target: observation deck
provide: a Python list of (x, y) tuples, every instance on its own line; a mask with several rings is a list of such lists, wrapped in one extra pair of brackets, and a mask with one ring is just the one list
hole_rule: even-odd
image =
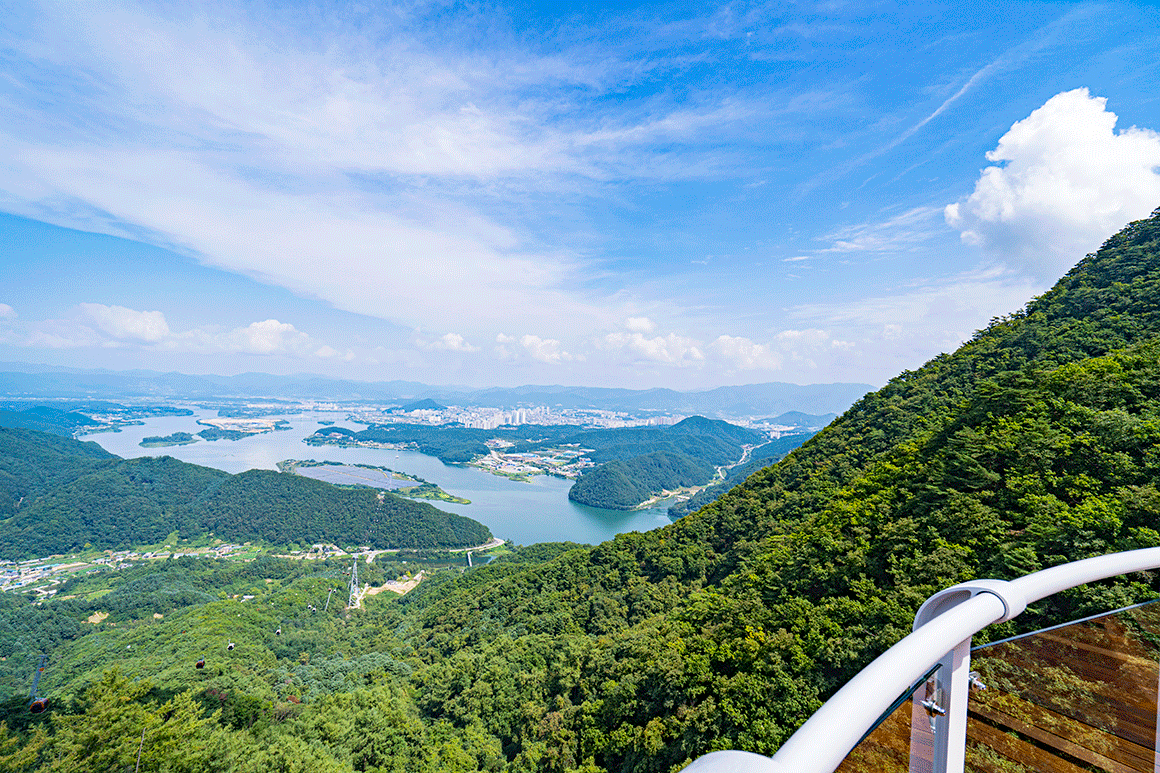
[(1058, 566), (1009, 581), (981, 580), (956, 585), (931, 596), (916, 613), (913, 632), (859, 672), (788, 739), (772, 758), (741, 751), (718, 751), (697, 759), (684, 769), (687, 773), (915, 773), (1020, 773), (1039, 770), (1054, 773), (1160, 773), (1157, 696), (1160, 691), (1160, 600), (1131, 606), (972, 648), (972, 636), (989, 625), (1017, 617), (1030, 604), (1070, 588), (1124, 574), (1160, 568), (1160, 547), (1096, 557)]

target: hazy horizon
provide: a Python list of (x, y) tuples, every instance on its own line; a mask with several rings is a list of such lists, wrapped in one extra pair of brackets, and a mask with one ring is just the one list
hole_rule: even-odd
[(208, 373), (320, 373), (339, 379), (503, 386), (549, 384), (689, 390), (758, 383), (881, 383), (959, 345), (994, 317), (1015, 312), (1126, 223), (1160, 207), (1159, 10), (1144, 3), (1020, 3), (980, 14), (977, 4), (910, 5), (605, 3), (376, 4), (372, 9), (311, 2), (168, 5), (142, 0), (67, 7), (27, 0), (7, 8), (0, 63), (0, 263), (0, 359), (61, 366)]

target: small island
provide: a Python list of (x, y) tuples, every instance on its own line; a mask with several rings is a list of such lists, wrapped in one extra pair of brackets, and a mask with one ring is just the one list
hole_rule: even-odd
[(208, 428), (197, 433), (202, 438), (208, 441), (226, 440), (237, 441), (253, 435), (274, 431), (291, 430), (291, 425), (286, 419), (260, 418), (246, 418), (224, 417), (219, 418), (198, 420), (197, 423)]
[(396, 495), (414, 499), (434, 500), (459, 504), (471, 504), (470, 500), (449, 494), (436, 485), (416, 476), (373, 465), (311, 460), (287, 460), (277, 463), (280, 472), (300, 475), (340, 486), (363, 486), (387, 490)]
[(190, 444), (198, 442), (199, 438), (187, 432), (175, 432), (166, 436), (152, 436), (143, 438), (139, 445), (146, 448), (153, 448), (177, 446)]

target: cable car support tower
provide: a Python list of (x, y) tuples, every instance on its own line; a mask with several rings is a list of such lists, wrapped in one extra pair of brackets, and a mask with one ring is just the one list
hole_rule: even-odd
[(357, 567), (357, 555), (353, 561), (350, 585), (350, 593), (347, 605), (348, 609), (358, 608), (361, 603), (361, 599), (362, 595), (358, 578)]

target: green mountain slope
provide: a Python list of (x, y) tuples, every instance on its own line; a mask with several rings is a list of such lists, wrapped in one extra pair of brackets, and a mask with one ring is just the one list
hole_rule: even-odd
[(0, 410), (0, 427), (31, 429), (52, 434), (71, 437), (78, 428), (98, 426), (98, 422), (78, 412), (65, 412), (45, 405), (19, 411)]
[[(468, 576), (466, 586), (421, 595), (424, 644), (435, 651), (425, 693), (425, 711), (464, 725), (490, 721), (506, 742), (579, 761), (591, 757), (606, 770), (662, 770), (723, 745), (770, 753), (831, 691), (908, 630), (913, 613), (926, 595), (973, 576), (1005, 576), (1098, 553), (1160, 543), (1155, 527), (1160, 504), (1152, 481), (1158, 461), (1160, 326), (1160, 216), (1130, 225), (1021, 312), (996, 321), (959, 350), (902, 375), (858, 404), (783, 461), (758, 473), (705, 509), (654, 533), (624, 536), (591, 550), (572, 551), (532, 571), (494, 565)], [(499, 697), (467, 704), (456, 694), (502, 695), (504, 666), (519, 673), (522, 658), (549, 658), (533, 698), (562, 729), (547, 739), (492, 718), (511, 715)], [(1156, 595), (1149, 578), (1129, 578), (1063, 594), (1020, 618), (1024, 626)], [(493, 664), (486, 672), (467, 667), (476, 659)]]
[(629, 509), (648, 499), (653, 493), (705, 483), (715, 474), (716, 468), (710, 463), (679, 453), (657, 451), (626, 459), (610, 461), (588, 471), (579, 478), (569, 491), (569, 499), (587, 505), (611, 509)]
[(265, 470), (252, 470), (229, 477), (195, 505), (200, 525), (221, 536), (236, 540), (249, 539), (246, 535), (261, 534), (263, 539), (277, 543), (326, 541), (386, 548), (409, 547), (453, 547), (479, 545), (491, 539), (491, 533), (485, 526), (471, 519), (439, 510), (428, 503), (416, 502), (365, 487), (343, 488), (309, 478)]
[(27, 430), (0, 428), (0, 533), (0, 557), (9, 559), (72, 552), (87, 544), (99, 548), (122, 548), (134, 544), (154, 544), (175, 531), (187, 539), (208, 532), (235, 542), (258, 539), (279, 543), (327, 541), (376, 547), (454, 547), (481, 544), (492, 538), (488, 529), (478, 522), (419, 503), (367, 489), (346, 489), (299, 476), (254, 470), (236, 476), (167, 457), (123, 459), (107, 453), (98, 446)]
[(117, 458), (93, 442), (79, 442), (66, 438), (31, 430), (0, 427), (0, 519), (11, 516), (24, 499), (40, 495), (63, 483), (104, 466)]
[(763, 433), (695, 415), (669, 427), (640, 427), (586, 431), (569, 436), (564, 442), (573, 443), (592, 450), (586, 456), (598, 465), (583, 474), (569, 491), (569, 498), (582, 504), (609, 509), (629, 509), (666, 490), (708, 483), (716, 473), (716, 467), (736, 462), (742, 455), (744, 446), (762, 444), (765, 440)]
[(724, 480), (706, 487), (687, 500), (679, 502), (669, 507), (668, 516), (674, 520), (697, 510), (711, 503), (758, 471), (776, 462), (810, 438), (814, 432), (782, 436), (753, 450), (749, 461), (730, 469)]

